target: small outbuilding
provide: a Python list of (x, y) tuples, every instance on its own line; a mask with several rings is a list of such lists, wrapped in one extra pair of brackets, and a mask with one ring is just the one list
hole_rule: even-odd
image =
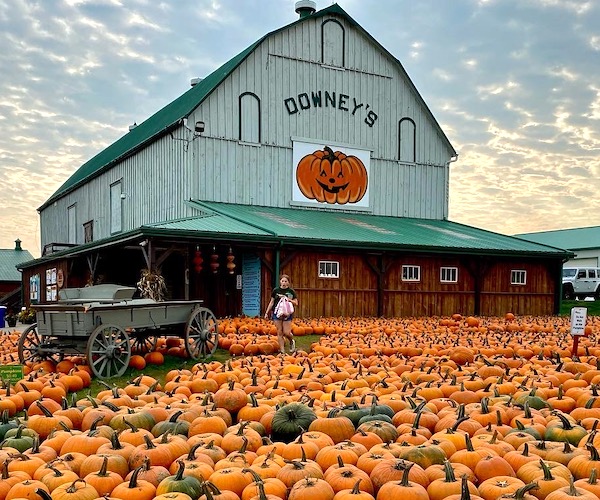
[(8, 311), (19, 312), (22, 302), (22, 275), (18, 268), (18, 266), (27, 261), (31, 261), (33, 257), (29, 251), (23, 249), (21, 245), (21, 240), (16, 239), (14, 249), (0, 249), (0, 306), (6, 307)]

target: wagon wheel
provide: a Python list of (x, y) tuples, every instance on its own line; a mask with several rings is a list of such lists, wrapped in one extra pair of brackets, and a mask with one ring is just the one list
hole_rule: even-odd
[(148, 335), (143, 332), (132, 332), (131, 335), (132, 352), (134, 353), (143, 354), (154, 351), (158, 340), (157, 336), (152, 335)]
[(131, 344), (127, 333), (121, 328), (115, 325), (106, 324), (98, 326), (91, 334), (87, 344), (86, 353), (88, 363), (96, 376), (100, 378), (108, 378), (122, 375), (128, 367), (131, 355)]
[(58, 363), (63, 360), (64, 354), (57, 349), (50, 349), (51, 345), (47, 343), (47, 339), (38, 332), (37, 323), (33, 323), (21, 333), (18, 344), (18, 355), (21, 364), (32, 363), (48, 360)]
[(185, 328), (185, 344), (186, 350), (191, 359), (195, 360), (212, 354), (216, 351), (218, 344), (218, 324), (215, 316), (209, 309), (202, 307), (196, 307), (192, 312)]

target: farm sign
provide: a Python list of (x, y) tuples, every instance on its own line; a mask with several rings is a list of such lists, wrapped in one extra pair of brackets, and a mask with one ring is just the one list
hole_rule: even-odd
[(294, 175), (292, 201), (297, 202), (321, 205), (330, 208), (351, 208), (355, 207), (364, 209), (369, 207), (369, 185), (370, 151), (362, 150), (331, 144), (323, 144), (294, 141), (293, 152)]

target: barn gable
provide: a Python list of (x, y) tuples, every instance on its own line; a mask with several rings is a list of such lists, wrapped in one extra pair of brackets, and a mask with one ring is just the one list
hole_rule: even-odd
[[(207, 135), (244, 141), (243, 127), (257, 129), (250, 132), (251, 143), (288, 144), (290, 135), (298, 137), (317, 137), (343, 144), (360, 144), (377, 152), (377, 157), (399, 159), (403, 155), (414, 162), (417, 148), (424, 152), (432, 150), (431, 144), (414, 145), (417, 135), (415, 118), (421, 127), (428, 126), (442, 145), (434, 157), (421, 158), (420, 162), (442, 164), (456, 154), (444, 133), (403, 68), (402, 64), (337, 4), (333, 5), (267, 34), (231, 59), (175, 100), (141, 123), (80, 167), (37, 211), (42, 211), (59, 199), (175, 130), (185, 131), (197, 121), (212, 117), (207, 122)], [(306, 116), (305, 108), (332, 108), (352, 116), (357, 115), (366, 126), (339, 134), (336, 130), (339, 114), (303, 120), (300, 124), (288, 125), (281, 119), (274, 121), (264, 120), (259, 124), (244, 124), (241, 109), (248, 109), (248, 116), (256, 106), (253, 99), (260, 94), (260, 103), (276, 104), (275, 117), (284, 107), (288, 115)], [(399, 108), (405, 121), (400, 127), (407, 130), (407, 140), (393, 152), (389, 149), (398, 140), (396, 128), (386, 125), (384, 134), (381, 129), (373, 129), (373, 123), (386, 108)], [(280, 95), (274, 95), (273, 89), (260, 89), (261, 81), (255, 77), (266, 69), (265, 74), (280, 74)], [(383, 92), (375, 85), (376, 94), (366, 98), (360, 95), (360, 88), (373, 87), (373, 79), (381, 79), (387, 83)], [(407, 88), (402, 96), (391, 91), (395, 74)], [(239, 107), (223, 103), (233, 96), (240, 98)], [(291, 82), (297, 84), (298, 92), (291, 93), (287, 88)], [(374, 145), (374, 138), (389, 148)], [(415, 117), (415, 113), (422, 113), (422, 121)], [(366, 42), (372, 50), (363, 50)], [(242, 88), (239, 83), (242, 79), (247, 84)], [(313, 39), (321, 39), (321, 43), (313, 43)], [(284, 61), (292, 64), (282, 68)], [(324, 68), (331, 71), (314, 72)], [(352, 84), (357, 75), (363, 75)], [(352, 90), (339, 90), (352, 86)]]

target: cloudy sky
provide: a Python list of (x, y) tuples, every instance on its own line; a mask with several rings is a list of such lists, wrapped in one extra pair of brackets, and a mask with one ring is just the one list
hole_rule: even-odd
[[(600, 197), (600, 1), (587, 0), (338, 0), (339, 4), (390, 52), (399, 59), (457, 151), (460, 159), (451, 166), (450, 220), (506, 234), (598, 225)], [(12, 248), (17, 237), (34, 256), (40, 256), (39, 218), (36, 209), (84, 162), (128, 131), (129, 124), (142, 121), (188, 89), (190, 78), (206, 75), (265, 34), (298, 19), (291, 0), (0, 0), (0, 248)], [(329, 0), (317, 0), (318, 10), (333, 3)]]

